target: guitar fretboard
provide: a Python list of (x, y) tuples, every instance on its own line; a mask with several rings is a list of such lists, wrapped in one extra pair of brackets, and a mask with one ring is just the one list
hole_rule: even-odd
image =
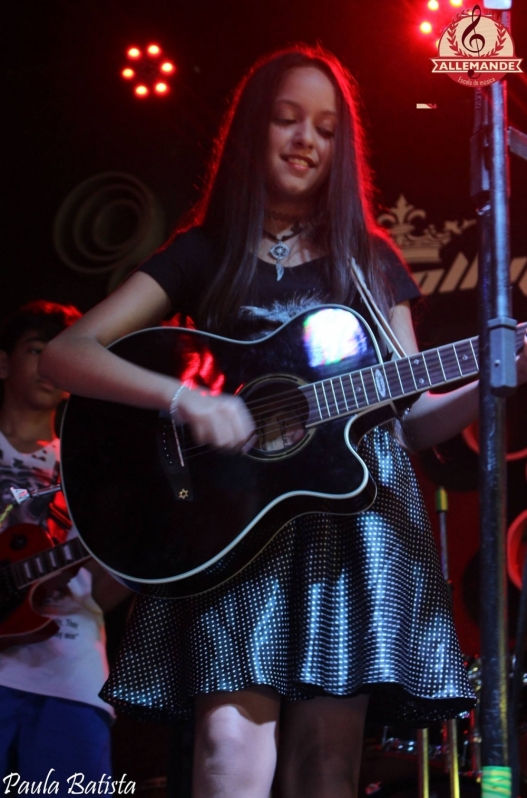
[[(479, 373), (478, 352), (478, 337), (473, 337), (407, 357), (379, 364), (349, 373), (318, 381), (301, 388), (308, 401), (310, 410), (307, 427), (376, 406), (463, 379), (475, 376)], [(523, 324), (518, 326), (516, 333), (517, 349), (521, 346), (527, 325)]]
[(70, 540), (19, 561), (8, 566), (17, 589), (22, 589), (37, 581), (81, 560), (88, 558), (88, 554), (78, 537)]

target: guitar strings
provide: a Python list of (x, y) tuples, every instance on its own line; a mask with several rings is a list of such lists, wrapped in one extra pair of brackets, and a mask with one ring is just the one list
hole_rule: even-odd
[[(381, 366), (383, 370), (387, 364), (377, 363), (358, 370), (333, 377), (327, 377), (305, 385), (300, 385), (269, 397), (246, 401), (246, 406), (253, 414), (278, 412), (283, 409), (285, 404), (284, 400), (293, 396), (297, 397), (297, 406), (288, 408), (296, 410), (301, 416), (305, 410), (304, 402), (309, 402), (304, 396), (303, 388), (313, 388), (316, 400), (318, 398), (316, 385), (321, 386), (324, 394), (324, 401), (331, 418), (331, 413), (325, 392), (324, 383), (329, 383), (333, 391), (333, 380), (339, 380), (347, 408), (340, 415), (346, 415), (365, 408), (361, 407), (355, 396), (355, 387), (352, 380), (353, 375), (363, 374)], [(442, 348), (447, 350), (439, 356), (440, 366), (426, 363), (426, 352), (418, 353), (422, 358), (428, 374), (435, 372), (435, 376), (439, 376), (440, 380), (431, 379), (429, 387), (435, 387), (445, 382), (453, 381), (472, 375), (462, 375), (455, 346), (467, 342), (472, 345), (477, 342), (477, 338), (467, 338), (462, 341), (432, 350), (439, 353)], [(452, 366), (456, 367), (460, 372), (459, 377), (449, 378), (444, 379), (444, 370)], [(527, 329), (527, 323), (518, 325), (516, 337), (518, 347), (523, 340), (524, 332), (523, 328)], [(399, 399), (413, 392), (411, 388), (394, 397), (390, 392), (390, 399)], [(351, 392), (342, 385), (342, 378), (350, 379)], [(334, 395), (332, 399), (338, 411), (338, 401)], [(400, 371), (397, 368), (397, 377), (402, 386)], [(416, 392), (421, 392), (427, 388), (421, 390), (415, 385)], [(367, 393), (363, 390), (361, 395), (367, 397)], [(303, 397), (303, 401), (298, 398), (299, 392)], [(388, 380), (385, 370), (384, 377)]]
[[(355, 387), (352, 381), (353, 376), (369, 372), (370, 376), (373, 369), (380, 367), (384, 369), (387, 364), (379, 363), (337, 376), (324, 378), (305, 385), (296, 386), (292, 389), (275, 394), (271, 397), (265, 397), (253, 400), (247, 399), (246, 405), (254, 414), (261, 410), (270, 413), (276, 406), (276, 410), (290, 396), (301, 394), (304, 395), (303, 389), (312, 387), (316, 393), (316, 386), (321, 386), (325, 394), (324, 384), (329, 384), (330, 388), (334, 388), (332, 380), (338, 380), (341, 384), (341, 388), (348, 405), (355, 405), (352, 409), (362, 409), (352, 394)], [(449, 382), (449, 379), (444, 379), (444, 370), (434, 364), (428, 364), (424, 363), (428, 373), (440, 378), (439, 380), (431, 379), (429, 387), (435, 387), (445, 381)], [(454, 352), (443, 353), (441, 361), (444, 367), (454, 366), (460, 371), (459, 376), (454, 377), (452, 381), (469, 375), (463, 375), (459, 368), (457, 356)], [(413, 388), (411, 387), (399, 394), (390, 397), (396, 399), (403, 398), (405, 394), (413, 392)], [(341, 379), (349, 379), (351, 385), (345, 389)], [(401, 375), (397, 371), (397, 378), (401, 383)], [(389, 379), (384, 370), (385, 379)], [(415, 390), (419, 391), (418, 387), (414, 384)], [(334, 396), (332, 402), (336, 403)], [(322, 400), (328, 404), (326, 399)]]
[[(302, 420), (296, 415), (289, 415), (281, 418), (279, 423), (271, 422), (271, 425), (276, 427), (277, 433), (283, 433), (303, 426)], [(205, 448), (209, 451), (210, 447), (205, 444), (196, 444), (191, 446), (181, 446), (181, 452), (189, 459), (200, 455), (202, 453), (196, 454), (189, 454), (197, 450)], [(270, 424), (264, 420), (255, 426), (254, 435), (258, 438), (265, 434), (265, 430)], [(349, 412), (351, 416), (353, 411)]]
[[(354, 374), (363, 373), (377, 367), (373, 365), (360, 370), (331, 378), (326, 378), (304, 386), (296, 386), (292, 389), (273, 395), (271, 402), (268, 397), (246, 402), (247, 407), (257, 415), (296, 411), (292, 416), (282, 415), (276, 429), (282, 433), (295, 428), (303, 424), (302, 417), (305, 413), (305, 400), (298, 401), (294, 404), (284, 402), (284, 398), (294, 396), (298, 399), (298, 393), (302, 393), (302, 388), (314, 386), (333, 379), (350, 378)], [(345, 417), (363, 409), (367, 409), (367, 405), (361, 408), (356, 401), (342, 386), (343, 393), (348, 404), (346, 411), (339, 411), (336, 417)], [(205, 445), (195, 445), (182, 448), (182, 453), (187, 454), (191, 458), (204, 454), (210, 449)], [(441, 363), (445, 368), (454, 365), (459, 368), (457, 356), (454, 351), (448, 351), (441, 359)], [(255, 436), (260, 437), (268, 424), (263, 419), (255, 429)], [(445, 370), (429, 364), (427, 368), (428, 372), (434, 370), (437, 375), (441, 377)], [(412, 393), (412, 388), (408, 393), (404, 392), (398, 396), (390, 396), (388, 401), (391, 399), (396, 400)], [(329, 414), (328, 418), (323, 420), (331, 420), (331, 411), (326, 400), (327, 409)], [(424, 392), (430, 385), (420, 390), (416, 387), (415, 392)], [(195, 454), (189, 454), (200, 449), (206, 450)], [(333, 401), (338, 411), (338, 404), (333, 396)], [(464, 375), (460, 374), (459, 379), (462, 379)], [(373, 402), (374, 405), (381, 402)], [(436, 384), (431, 380), (432, 385)], [(386, 364), (376, 364), (384, 366)]]

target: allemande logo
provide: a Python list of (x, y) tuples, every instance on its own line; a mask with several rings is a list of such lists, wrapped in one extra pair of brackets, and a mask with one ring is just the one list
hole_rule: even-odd
[(520, 66), (522, 59), (514, 57), (514, 44), (508, 31), (493, 14), (482, 14), (480, 6), (476, 4), (472, 9), (464, 10), (458, 14), (444, 31), (438, 44), (438, 58), (431, 58), (434, 66), (432, 71), (445, 74), (458, 83), (472, 87), (479, 87), (488, 85), (500, 79), (507, 73), (522, 73)]

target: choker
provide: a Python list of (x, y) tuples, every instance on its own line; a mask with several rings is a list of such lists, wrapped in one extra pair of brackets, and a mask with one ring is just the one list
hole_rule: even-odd
[(301, 216), (296, 216), (288, 214), (270, 210), (265, 210), (265, 216), (274, 220), (277, 221), (292, 223), (294, 225), (305, 223), (309, 222), (312, 219), (313, 215), (312, 213)]
[(302, 233), (304, 228), (299, 226), (298, 219), (293, 226), (290, 234), (279, 237), (271, 233), (265, 229), (263, 231), (264, 236), (275, 242), (273, 246), (270, 249), (268, 254), (276, 260), (275, 269), (276, 267), (276, 277), (277, 281), (281, 280), (284, 274), (284, 268), (281, 262), (290, 255), (290, 247), (285, 244), (284, 242)]

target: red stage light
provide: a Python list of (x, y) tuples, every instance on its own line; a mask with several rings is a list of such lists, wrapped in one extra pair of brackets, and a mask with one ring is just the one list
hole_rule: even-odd
[(450, 4), (455, 7), (459, 7), (462, 6), (463, 2), (463, 0), (450, 0)]
[(145, 98), (149, 96), (169, 96), (171, 88), (170, 81), (177, 71), (175, 63), (164, 56), (161, 46), (153, 42), (147, 43), (143, 42), (141, 48), (134, 46), (128, 47), (126, 52), (129, 59), (134, 59), (133, 69), (128, 63), (121, 70), (121, 78), (133, 81), (133, 89), (137, 98)]
[(432, 31), (432, 26), (430, 22), (426, 21), (425, 21), (420, 24), (420, 29), (423, 34), (430, 34)]
[(429, 9), (433, 11), (437, 11), (439, 8), (439, 4), (438, 0), (429, 0), (428, 4), (427, 4)]

